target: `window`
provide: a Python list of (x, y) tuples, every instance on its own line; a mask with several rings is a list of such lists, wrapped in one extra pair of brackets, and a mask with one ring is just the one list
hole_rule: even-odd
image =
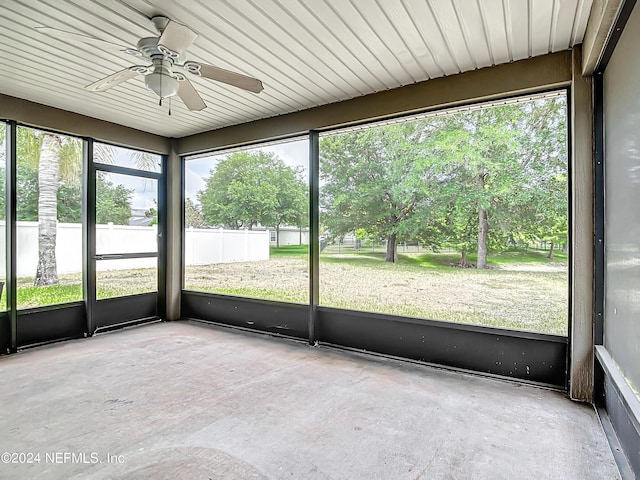
[(81, 177), (82, 171), (82, 143), (78, 138), (22, 127), (17, 129), (17, 283), (18, 309), (82, 300), (82, 234), (81, 217), (82, 195)]
[(158, 184), (162, 164), (160, 155), (101, 144), (95, 144), (96, 220), (95, 230), (96, 238), (96, 299), (103, 299), (158, 291)]
[(563, 92), (493, 105), (480, 105), (454, 112), (446, 112), (322, 135), (320, 145), (320, 305), (513, 329), (566, 335), (568, 326), (567, 198), (568, 194), (566, 96)]
[(187, 160), (185, 164), (185, 256), (184, 289), (202, 291), (289, 302), (304, 303), (309, 302), (308, 285), (308, 140), (304, 139), (223, 153)]
[[(6, 226), (6, 171), (6, 124), (0, 121), (0, 247), (2, 252), (6, 252), (6, 235), (7, 231)], [(5, 311), (7, 307), (6, 282), (6, 253), (0, 254), (0, 311)]]
[(118, 166), (147, 171), (161, 173), (161, 156), (145, 152), (96, 142), (94, 145), (94, 163), (101, 164)]

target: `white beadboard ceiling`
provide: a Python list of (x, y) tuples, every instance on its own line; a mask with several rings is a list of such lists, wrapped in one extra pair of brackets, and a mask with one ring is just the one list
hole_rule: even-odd
[[(165, 136), (178, 137), (322, 105), (443, 76), (564, 50), (582, 42), (592, 0), (92, 0), (0, 0), (0, 93), (6, 94)], [(104, 93), (91, 93), (83, 87), (111, 73), (137, 63), (131, 55), (47, 36), (34, 28), (42, 25), (134, 47), (139, 37), (158, 36), (149, 18), (161, 14), (189, 27), (199, 35), (186, 57), (261, 79), (265, 90), (257, 95), (201, 78), (189, 77), (209, 107), (199, 112), (189, 112), (177, 98), (172, 103), (172, 115), (168, 116), (168, 105), (158, 106), (158, 98), (146, 89), (140, 77), (119, 85)]]

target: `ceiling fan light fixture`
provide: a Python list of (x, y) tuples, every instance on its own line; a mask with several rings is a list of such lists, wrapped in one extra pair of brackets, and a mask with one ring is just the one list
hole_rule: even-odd
[(140, 58), (147, 65), (134, 65), (111, 74), (84, 87), (89, 92), (104, 92), (138, 76), (143, 75), (146, 87), (160, 98), (159, 106), (163, 100), (177, 95), (190, 111), (200, 111), (208, 107), (188, 78), (191, 75), (223, 83), (249, 92), (260, 93), (264, 88), (260, 80), (238, 73), (199, 62), (186, 61), (185, 53), (199, 36), (188, 27), (171, 20), (164, 16), (156, 16), (151, 19), (159, 35), (140, 38), (137, 42), (135, 48), (120, 45), (98, 38), (79, 33), (69, 32), (46, 27), (36, 27), (40, 32), (67, 40), (79, 41), (85, 44), (98, 45), (100, 49), (108, 48), (117, 50)]
[(160, 73), (151, 73), (145, 76), (145, 84), (147, 88), (155, 93), (161, 98), (167, 98), (176, 95), (178, 92), (179, 87), (178, 80), (166, 74)]

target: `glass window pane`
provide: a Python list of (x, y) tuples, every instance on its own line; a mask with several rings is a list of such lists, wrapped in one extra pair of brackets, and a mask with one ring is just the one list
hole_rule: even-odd
[(322, 136), (320, 146), (320, 245), (320, 303), (327, 306), (563, 335), (568, 329), (567, 204), (568, 194), (566, 102), (565, 95), (525, 100), (501, 106), (485, 106), (447, 114), (432, 115), (392, 124), (373, 126), (354, 131)]
[(17, 284), (18, 308), (33, 307), (82, 300), (82, 235), (81, 216), (82, 194), (81, 180), (82, 170), (82, 141), (72, 137), (19, 127), (17, 133)]
[(93, 162), (98, 163), (126, 167), (141, 170), (156, 172), (161, 172), (161, 156), (156, 154), (110, 145), (95, 142), (94, 147), (94, 155)]
[(7, 307), (6, 282), (6, 192), (6, 124), (0, 121), (0, 311), (5, 311)]
[(289, 302), (308, 303), (308, 140), (301, 140), (185, 161), (185, 289)]
[(120, 259), (100, 260), (96, 261), (96, 295), (98, 300), (103, 299), (152, 292), (156, 292), (158, 288), (158, 279), (157, 258), (136, 258), (132, 259)]
[(96, 254), (103, 254), (157, 252), (158, 248), (157, 239), (157, 181), (153, 179), (98, 171), (96, 175)]

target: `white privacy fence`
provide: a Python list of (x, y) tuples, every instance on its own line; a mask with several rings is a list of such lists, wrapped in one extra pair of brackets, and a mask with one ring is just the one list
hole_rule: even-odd
[[(246, 231), (215, 229), (187, 229), (185, 233), (185, 265), (197, 265), (265, 260), (269, 260), (269, 231)], [(108, 224), (110, 225), (96, 225), (96, 254), (132, 253), (153, 252), (157, 251), (157, 226), (125, 226)], [(81, 224), (58, 223), (57, 228), (56, 257), (58, 274), (77, 273), (82, 272), (82, 228)], [(38, 262), (38, 222), (17, 222), (17, 277), (35, 276)], [(112, 270), (153, 267), (158, 264), (155, 258), (99, 260), (96, 266), (98, 270)], [(5, 252), (6, 228), (5, 221), (0, 221), (0, 252)], [(0, 277), (4, 277), (6, 270), (6, 256), (0, 253)]]
[(232, 230), (216, 229), (203, 229), (187, 228), (185, 232), (185, 265), (198, 265), (267, 260), (269, 259), (269, 231)]

